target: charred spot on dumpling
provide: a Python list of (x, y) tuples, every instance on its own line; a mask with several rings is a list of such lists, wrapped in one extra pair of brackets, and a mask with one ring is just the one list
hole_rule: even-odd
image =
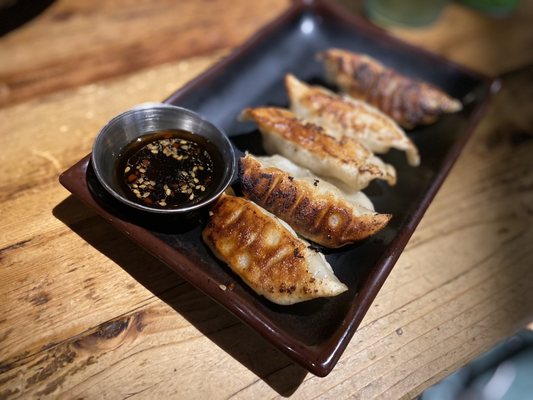
[(299, 248), (297, 247), (295, 247), (293, 251), (293, 254), (295, 258), (299, 258), (303, 259), (304, 257)]
[(293, 208), (298, 196), (298, 192), (295, 186), (291, 184), (286, 185), (277, 185), (271, 190), (270, 195), (266, 198), (265, 205), (267, 208), (271, 207), (275, 204), (276, 209), (280, 211), (277, 212), (285, 212)]
[(282, 283), (279, 288), (279, 292), (281, 293), (285, 293), (292, 294), (296, 289), (296, 285), (293, 285), (289, 286), (284, 283)]
[(246, 171), (250, 170), (246, 164), (245, 158), (241, 158), (239, 162), (240, 164), (239, 174), (239, 178), (241, 186), (241, 190), (245, 193), (249, 193), (253, 195), (257, 198), (259, 198), (263, 196), (266, 191), (267, 193), (274, 177), (271, 174), (263, 172), (259, 175), (255, 174), (251, 174)]
[(294, 220), (294, 224), (300, 226), (306, 226), (313, 227), (320, 218), (323, 212), (323, 207), (317, 207), (317, 204), (308, 196), (301, 196), (300, 199), (295, 206), (293, 212)]

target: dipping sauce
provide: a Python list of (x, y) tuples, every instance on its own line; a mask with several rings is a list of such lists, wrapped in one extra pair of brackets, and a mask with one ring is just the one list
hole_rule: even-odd
[(141, 137), (129, 145), (120, 157), (117, 166), (118, 180), (125, 195), (129, 199), (140, 204), (154, 208), (167, 209), (186, 207), (198, 203), (213, 194), (222, 179), (223, 164), (221, 155), (213, 144), (203, 137), (186, 131), (178, 130), (154, 132)]

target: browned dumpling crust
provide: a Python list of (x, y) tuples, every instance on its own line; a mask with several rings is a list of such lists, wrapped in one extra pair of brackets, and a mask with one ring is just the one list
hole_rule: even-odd
[(218, 258), (225, 262), (237, 274), (257, 293), (278, 304), (286, 305), (321, 297), (335, 296), (347, 290), (347, 287), (338, 280), (322, 254), (309, 248), (308, 244), (297, 236), (287, 225), (249, 200), (223, 194), (211, 209), (209, 221), (203, 232), (203, 240)]
[(324, 61), (327, 80), (336, 85), (344, 92), (354, 98), (363, 100), (376, 107), (391, 117), (402, 126), (409, 129), (421, 124), (430, 124), (436, 121), (441, 114), (457, 112), (463, 108), (461, 102), (449, 96), (439, 89), (427, 83), (403, 75), (390, 68), (386, 67), (376, 60), (366, 55), (338, 49), (330, 49), (317, 56)]
[(386, 164), (363, 145), (355, 139), (344, 137), (338, 140), (324, 128), (320, 126), (300, 120), (295, 114), (288, 110), (274, 107), (246, 108), (240, 115), (241, 120), (254, 120), (258, 125), (263, 137), (263, 146), (269, 154), (280, 154), (294, 162), (309, 169), (318, 175), (335, 179), (341, 181), (351, 188), (358, 190), (365, 188), (374, 179), (386, 180), (390, 185), (396, 184), (396, 172), (393, 166)]
[(339, 196), (340, 191), (325, 187), (320, 179), (299, 179), (278, 168), (265, 166), (257, 159), (248, 154), (240, 160), (240, 178), (243, 195), (261, 206), (286, 222), (300, 235), (326, 247), (337, 248), (364, 239), (385, 227), (391, 216), (387, 214), (379, 214), (352, 203)]
[(400, 126), (388, 116), (373, 106), (363, 101), (345, 96), (340, 96), (323, 87), (306, 84), (290, 74), (286, 74), (285, 83), (291, 106), (291, 110), (300, 117), (321, 126), (327, 127), (337, 138), (348, 137), (358, 140), (370, 150), (376, 153), (386, 153), (391, 147), (406, 152), (409, 165), (416, 166), (420, 164), (420, 158), (418, 150), (414, 143), (410, 140)]

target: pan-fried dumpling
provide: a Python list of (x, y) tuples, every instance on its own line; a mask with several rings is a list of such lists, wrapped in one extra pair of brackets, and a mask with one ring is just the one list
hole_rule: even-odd
[(342, 97), (324, 88), (317, 86), (310, 86), (300, 81), (289, 73), (285, 78), (285, 83), (289, 97), (292, 111), (300, 117), (304, 119), (327, 128), (339, 138), (345, 136), (355, 138), (365, 145), (368, 149), (376, 153), (386, 153), (391, 147), (406, 152), (409, 164), (413, 166), (419, 165), (420, 161), (418, 150), (412, 141), (408, 138), (403, 130), (389, 117), (374, 107), (362, 101), (346, 97)]
[(261, 162), (264, 166), (269, 167), (277, 168), (288, 173), (292, 177), (305, 180), (314, 184), (316, 180), (320, 180), (318, 184), (321, 188), (327, 189), (333, 192), (338, 193), (345, 199), (350, 202), (367, 209), (371, 211), (375, 211), (374, 206), (370, 199), (361, 191), (352, 189), (345, 186), (340, 182), (328, 181), (314, 174), (308, 169), (301, 167), (284, 157), (277, 154), (272, 156), (254, 157)]
[[(298, 234), (328, 248), (337, 248), (366, 238), (382, 229), (388, 222), (391, 216), (387, 214), (378, 214), (344, 198), (340, 190), (327, 182), (314, 176), (309, 176), (299, 167), (279, 155), (268, 157), (254, 157), (248, 154), (240, 160), (240, 181), (244, 196), (288, 223)], [(291, 172), (280, 169), (280, 165), (285, 166), (291, 164), (289, 168)]]
[(346, 286), (337, 279), (331, 267), (322, 254), (310, 248), (308, 243), (299, 238), (289, 226), (251, 201), (241, 198), (223, 194), (211, 209), (210, 218), (202, 235), (205, 242), (215, 255), (224, 262), (257, 293), (278, 304), (287, 305), (316, 298), (335, 296), (347, 290)]
[(327, 80), (336, 85), (344, 92), (357, 99), (363, 100), (378, 108), (391, 117), (402, 126), (409, 129), (420, 124), (429, 124), (435, 122), (441, 114), (457, 112), (463, 108), (461, 102), (449, 96), (439, 89), (429, 84), (403, 75), (377, 61), (369, 56), (338, 49), (330, 49), (318, 55), (324, 62)]
[(321, 176), (338, 180), (353, 189), (358, 190), (365, 188), (374, 179), (386, 180), (390, 185), (396, 184), (396, 170), (390, 165), (386, 164), (363, 145), (354, 139), (345, 137), (338, 139), (328, 133), (326, 129), (315, 124), (303, 122), (288, 110), (272, 107), (246, 108), (241, 114), (241, 120), (254, 120), (258, 125), (263, 137), (263, 147), (270, 154), (278, 153)]

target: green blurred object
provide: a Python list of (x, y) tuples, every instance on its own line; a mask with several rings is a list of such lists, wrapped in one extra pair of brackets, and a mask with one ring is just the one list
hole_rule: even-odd
[(518, 5), (521, 0), (459, 0), (459, 2), (465, 5), (488, 14), (494, 16), (502, 17), (510, 15), (514, 12)]
[(447, 0), (365, 0), (364, 4), (364, 8), (366, 15), (370, 20), (378, 25), (385, 26), (395, 26), (418, 27), (425, 26), (435, 22), (447, 3)]

